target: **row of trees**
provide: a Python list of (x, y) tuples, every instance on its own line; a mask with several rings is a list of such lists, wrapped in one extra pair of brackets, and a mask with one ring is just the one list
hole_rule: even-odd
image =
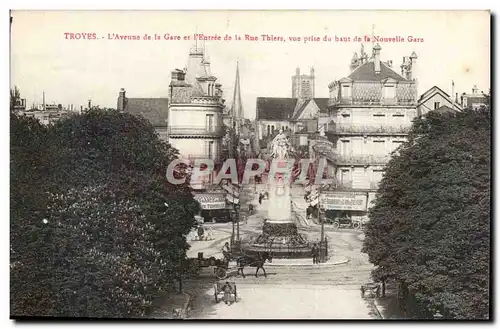
[(363, 250), (376, 267), (372, 274), (377, 281), (393, 280), (399, 284), (400, 296), (406, 306), (412, 305), (418, 317), (432, 317), (438, 310), (445, 318), (462, 319), (484, 319), (489, 317), (490, 241), (490, 213), (491, 119), (489, 107), (476, 110), (468, 110), (458, 113), (439, 113), (431, 112), (425, 117), (415, 121), (408, 141), (389, 162), (380, 185), (375, 205), (371, 208)]
[(159, 140), (152, 126), (143, 119), (113, 110), (93, 109), (84, 114), (75, 115), (46, 128), (34, 119), (11, 114), (11, 198), (11, 316), (126, 317), (143, 316), (151, 310), (152, 301), (159, 291), (165, 290), (182, 276), (182, 262), (188, 247), (185, 236), (195, 225), (194, 215), (198, 212), (198, 204), (192, 197), (189, 185), (170, 185), (165, 176), (168, 163), (179, 155), (176, 150)]

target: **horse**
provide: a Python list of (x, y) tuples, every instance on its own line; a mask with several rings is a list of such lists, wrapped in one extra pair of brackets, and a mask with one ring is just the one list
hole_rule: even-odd
[(258, 277), (258, 272), (261, 268), (264, 272), (265, 277), (268, 277), (264, 268), (264, 263), (268, 260), (271, 264), (272, 260), (272, 255), (268, 252), (262, 252), (264, 253), (259, 253), (257, 257), (251, 257), (247, 255), (239, 256), (236, 260), (238, 271), (237, 273), (241, 273), (244, 279), (245, 277), (243, 270), (245, 266), (256, 267), (255, 277)]

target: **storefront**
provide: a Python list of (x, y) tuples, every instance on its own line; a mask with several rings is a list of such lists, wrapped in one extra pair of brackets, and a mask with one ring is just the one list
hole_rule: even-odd
[(226, 201), (226, 193), (218, 193), (216, 194), (208, 193), (195, 194), (194, 199), (200, 203), (201, 209), (200, 215), (204, 220), (206, 222), (227, 222), (231, 221), (231, 214), (232, 208)]
[(337, 218), (348, 218), (354, 221), (367, 221), (368, 192), (339, 192), (324, 192), (321, 194), (319, 199), (320, 207), (324, 210), (327, 221)]

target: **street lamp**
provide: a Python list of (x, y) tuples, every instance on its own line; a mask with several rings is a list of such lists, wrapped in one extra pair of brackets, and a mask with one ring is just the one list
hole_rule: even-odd
[(235, 210), (236, 224), (236, 248), (240, 249), (240, 232), (239, 228), (240, 216), (240, 205), (239, 203), (234, 205)]
[(325, 254), (326, 250), (324, 249), (326, 248), (325, 243), (324, 228), (325, 216), (326, 216), (324, 211), (323, 211), (318, 202), (319, 212), (319, 216), (321, 224), (321, 228), (320, 247), (320, 260), (319, 258), (320, 263), (324, 263), (325, 261), (326, 256)]

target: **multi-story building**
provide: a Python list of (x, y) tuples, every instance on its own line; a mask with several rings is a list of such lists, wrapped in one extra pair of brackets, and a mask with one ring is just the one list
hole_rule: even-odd
[[(190, 49), (187, 66), (184, 70), (176, 69), (171, 72), (171, 79), (168, 91), (168, 98), (127, 98), (124, 89), (120, 90), (117, 109), (144, 117), (154, 126), (160, 137), (168, 142), (179, 151), (180, 157), (192, 161), (198, 159), (212, 159), (217, 164), (221, 159), (222, 139), (225, 133), (223, 118), (224, 100), (222, 96), (221, 84), (217, 83), (217, 78), (210, 72), (210, 61), (205, 57), (203, 48), (194, 47)], [(232, 207), (226, 200), (227, 193), (221, 188), (212, 184), (214, 175), (200, 179), (192, 184), (195, 199), (199, 201), (202, 209), (201, 216), (209, 220), (220, 218), (228, 218)]]
[(404, 57), (400, 72), (396, 72), (391, 61), (381, 61), (381, 48), (378, 44), (373, 47), (373, 55), (369, 58), (362, 48), (360, 56), (354, 54), (350, 66), (351, 73), (346, 77), (333, 82), (329, 86), (330, 97), (327, 112), (319, 116), (319, 122), (329, 141), (322, 146), (330, 147), (329, 176), (335, 179), (332, 189), (321, 194), (323, 198), (329, 198), (328, 202), (322, 199), (327, 209), (333, 212), (329, 216), (347, 216), (353, 219), (365, 219), (379, 183), (383, 176), (384, 168), (390, 157), (391, 152), (395, 150), (405, 141), (413, 120), (417, 115), (417, 56), (414, 51), (409, 57)]
[(220, 159), (222, 144), (222, 139), (225, 133), (223, 118), (224, 100), (222, 96), (221, 84), (216, 82), (217, 78), (210, 73), (210, 62), (204, 59), (203, 49), (197, 48), (190, 49), (188, 65), (186, 70), (175, 70), (171, 72), (170, 92), (170, 103), (168, 109), (169, 142), (173, 147), (177, 148), (182, 156), (189, 158)]

